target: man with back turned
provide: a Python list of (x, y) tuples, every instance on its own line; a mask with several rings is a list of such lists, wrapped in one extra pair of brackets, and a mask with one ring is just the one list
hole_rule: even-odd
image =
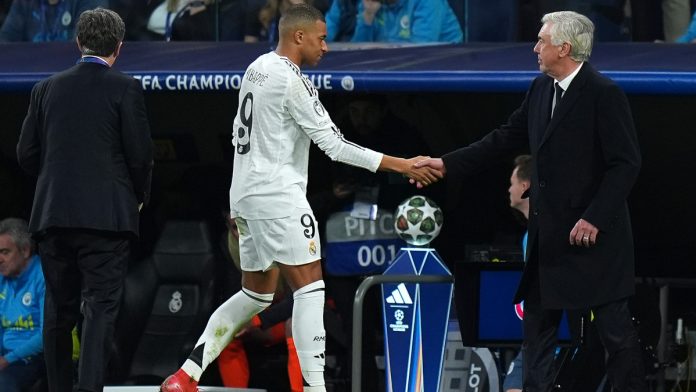
[(29, 174), (38, 176), (29, 229), (37, 239), (46, 283), (44, 349), (50, 392), (73, 391), (72, 348), (71, 332), (81, 311), (83, 318), (77, 391), (103, 391), (103, 381), (129, 257), (131, 241), (138, 236), (139, 204), (148, 202), (152, 168), (152, 144), (142, 90), (138, 81), (113, 69), (113, 65), (120, 52), (125, 29), (123, 21), (114, 11), (99, 8), (82, 13), (77, 23), (77, 45), (82, 55), (75, 66), (38, 83), (32, 90), (29, 109), (23, 125), (17, 149), (18, 162)]

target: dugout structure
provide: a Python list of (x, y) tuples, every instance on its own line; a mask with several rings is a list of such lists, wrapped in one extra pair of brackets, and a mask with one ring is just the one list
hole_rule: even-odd
[[(318, 68), (304, 70), (319, 90), (325, 105), (334, 118), (343, 102), (353, 96), (386, 96), (412, 104), (401, 108), (405, 113), (416, 107), (421, 133), (435, 131), (446, 136), (430, 145), (430, 153), (437, 155), (475, 140), (505, 120), (521, 101), (530, 81), (539, 73), (531, 43), (399, 46), (384, 44), (333, 44)], [(643, 168), (629, 200), (634, 228), (638, 275), (650, 277), (696, 277), (696, 270), (689, 268), (696, 246), (696, 214), (691, 206), (696, 190), (693, 175), (696, 165), (696, 45), (638, 43), (596, 43), (591, 59), (593, 66), (616, 81), (627, 93), (632, 108), (643, 156)], [(116, 64), (117, 68), (140, 79), (145, 91), (153, 136), (156, 142), (159, 180), (153, 185), (160, 186), (182, 169), (206, 163), (230, 164), (229, 134), (237, 103), (237, 92), (245, 67), (257, 56), (272, 49), (268, 44), (155, 42), (126, 42)], [(10, 162), (28, 102), (28, 93), (35, 82), (74, 64), (79, 53), (73, 43), (3, 44), (0, 51), (0, 104), (3, 108), (3, 122), (0, 128), (0, 152)], [(458, 259), (459, 250), (447, 248), (449, 242), (487, 242), (504, 219), (509, 162), (501, 162), (464, 185), (466, 192), (448, 186), (438, 201), (451, 211), (458, 205), (477, 206), (453, 218), (450, 211), (443, 233), (435, 244), (448, 262)], [(322, 172), (323, 162), (314, 151), (309, 170)], [(310, 173), (310, 190), (320, 187)]]

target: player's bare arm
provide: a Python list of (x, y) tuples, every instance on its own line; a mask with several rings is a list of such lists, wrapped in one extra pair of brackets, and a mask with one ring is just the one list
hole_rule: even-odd
[(400, 173), (406, 176), (412, 180), (424, 185), (429, 185), (437, 181), (443, 177), (442, 173), (439, 171), (430, 167), (423, 167), (419, 168), (415, 166), (415, 163), (428, 158), (429, 157), (420, 156), (409, 159), (400, 158), (391, 156), (385, 154), (383, 157), (378, 169), (382, 171), (390, 171)]

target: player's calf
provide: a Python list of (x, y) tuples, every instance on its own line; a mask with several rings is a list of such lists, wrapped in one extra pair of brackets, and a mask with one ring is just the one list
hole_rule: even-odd
[(299, 288), (294, 293), (294, 304), (292, 322), (292, 332), (302, 373), (305, 392), (326, 392), (324, 379), (325, 349), (325, 332), (323, 322), (323, 313), (325, 292), (323, 279)]

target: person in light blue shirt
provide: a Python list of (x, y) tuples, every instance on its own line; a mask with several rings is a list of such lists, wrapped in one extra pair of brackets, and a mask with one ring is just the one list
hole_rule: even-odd
[(680, 43), (696, 43), (696, 12), (692, 15), (692, 19), (686, 32), (681, 36), (677, 38), (675, 42)]
[(362, 0), (358, 5), (355, 30), (351, 42), (390, 42), (421, 43), (432, 42), (461, 43), (463, 39), (463, 33), (456, 16), (446, 0)]
[(355, 29), (358, 3), (362, 0), (334, 0), (325, 16), (328, 34), (326, 40), (330, 42), (338, 41), (339, 42), (349, 41), (352, 39)]
[[(529, 155), (518, 155), (514, 161), (515, 166), (510, 179), (510, 186), (508, 190), (510, 199), (510, 207), (520, 212), (527, 221), (529, 214), (529, 199), (526, 194), (531, 186), (532, 157)], [(522, 346), (518, 354), (510, 364), (504, 380), (503, 387), (503, 392), (521, 392), (523, 385), (522, 371), (524, 350), (524, 346)], [(526, 254), (528, 235), (526, 231), (522, 240), (522, 249), (526, 259)]]
[(32, 255), (33, 244), (25, 221), (13, 217), (0, 221), (0, 384), (2, 392), (18, 392), (33, 385), (45, 372), (42, 354), (42, 334), (45, 285), (39, 255)]
[(14, 0), (0, 31), (0, 42), (37, 42), (72, 41), (75, 37), (75, 28), (77, 20), (83, 11), (100, 7), (106, 8), (110, 5), (108, 0)]

